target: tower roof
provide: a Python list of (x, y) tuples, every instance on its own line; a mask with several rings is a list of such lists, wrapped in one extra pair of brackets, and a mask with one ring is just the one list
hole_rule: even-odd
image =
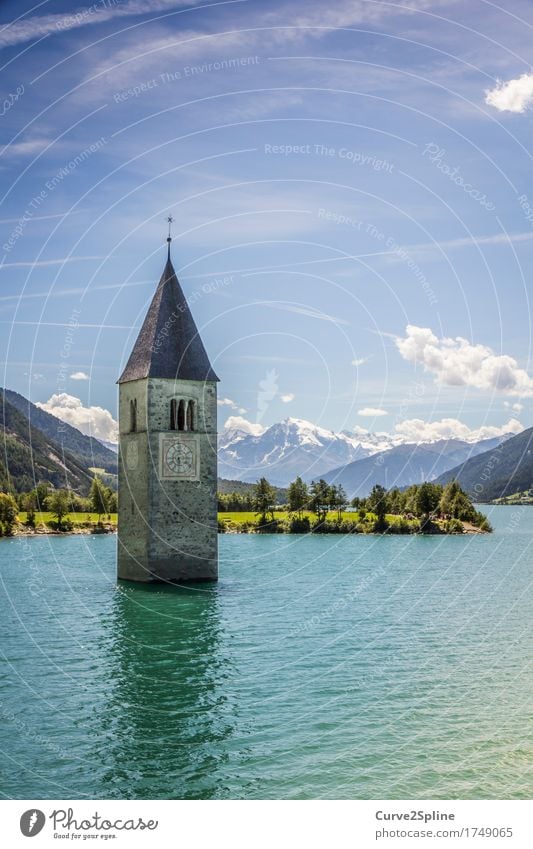
[(118, 382), (122, 383), (149, 377), (203, 381), (219, 381), (212, 368), (187, 302), (174, 270), (169, 254), (163, 273), (126, 366)]

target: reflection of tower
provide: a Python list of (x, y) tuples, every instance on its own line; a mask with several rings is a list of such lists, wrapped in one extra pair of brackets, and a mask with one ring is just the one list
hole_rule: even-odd
[(116, 594), (110, 619), (113, 629), (113, 649), (109, 673), (112, 681), (108, 706), (101, 717), (102, 729), (111, 728), (110, 747), (101, 754), (106, 767), (105, 782), (113, 798), (207, 798), (217, 793), (220, 782), (217, 766), (225, 761), (227, 745), (223, 742), (232, 731), (230, 712), (221, 691), (230, 666), (228, 659), (222, 655), (217, 590), (215, 586), (199, 590), (155, 585), (124, 586)]
[(138, 581), (161, 581), (217, 580), (217, 533), (216, 384), (218, 379), (212, 368), (170, 259), (170, 232), (167, 263), (128, 362), (119, 380), (119, 426), (120, 436), (118, 550), (118, 577)]

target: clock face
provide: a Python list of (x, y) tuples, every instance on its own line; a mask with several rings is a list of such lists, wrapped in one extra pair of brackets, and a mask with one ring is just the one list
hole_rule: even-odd
[(161, 435), (161, 469), (162, 477), (168, 479), (197, 480), (199, 476), (198, 461), (199, 463), (197, 439), (190, 435), (179, 436)]
[(194, 469), (195, 464), (194, 459), (194, 454), (192, 448), (188, 445), (181, 443), (172, 443), (166, 452), (165, 461), (167, 468), (172, 472), (176, 474), (190, 474)]

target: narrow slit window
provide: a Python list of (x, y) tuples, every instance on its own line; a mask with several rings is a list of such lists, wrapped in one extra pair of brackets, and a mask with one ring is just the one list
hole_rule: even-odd
[(178, 425), (177, 429), (180, 431), (184, 431), (186, 422), (185, 403), (183, 400), (180, 400), (178, 408)]
[(130, 400), (130, 432), (137, 432), (137, 400)]
[(172, 399), (170, 405), (170, 430), (177, 430), (177, 401), (174, 399)]
[(187, 431), (194, 431), (195, 429), (194, 403), (193, 401), (189, 401), (187, 407)]

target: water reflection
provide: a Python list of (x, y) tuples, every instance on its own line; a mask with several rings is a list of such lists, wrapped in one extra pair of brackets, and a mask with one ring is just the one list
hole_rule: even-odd
[[(113, 752), (113, 765), (105, 772), (104, 781), (111, 795), (127, 798), (210, 798), (217, 793), (216, 768), (227, 757), (222, 744), (233, 730), (233, 711), (219, 685), (228, 671), (228, 659), (224, 657), (221, 637), (218, 587), (192, 587), (132, 586), (123, 584), (117, 589), (112, 618), (112, 690), (103, 721), (106, 725)], [(110, 765), (109, 750), (105, 762)]]

